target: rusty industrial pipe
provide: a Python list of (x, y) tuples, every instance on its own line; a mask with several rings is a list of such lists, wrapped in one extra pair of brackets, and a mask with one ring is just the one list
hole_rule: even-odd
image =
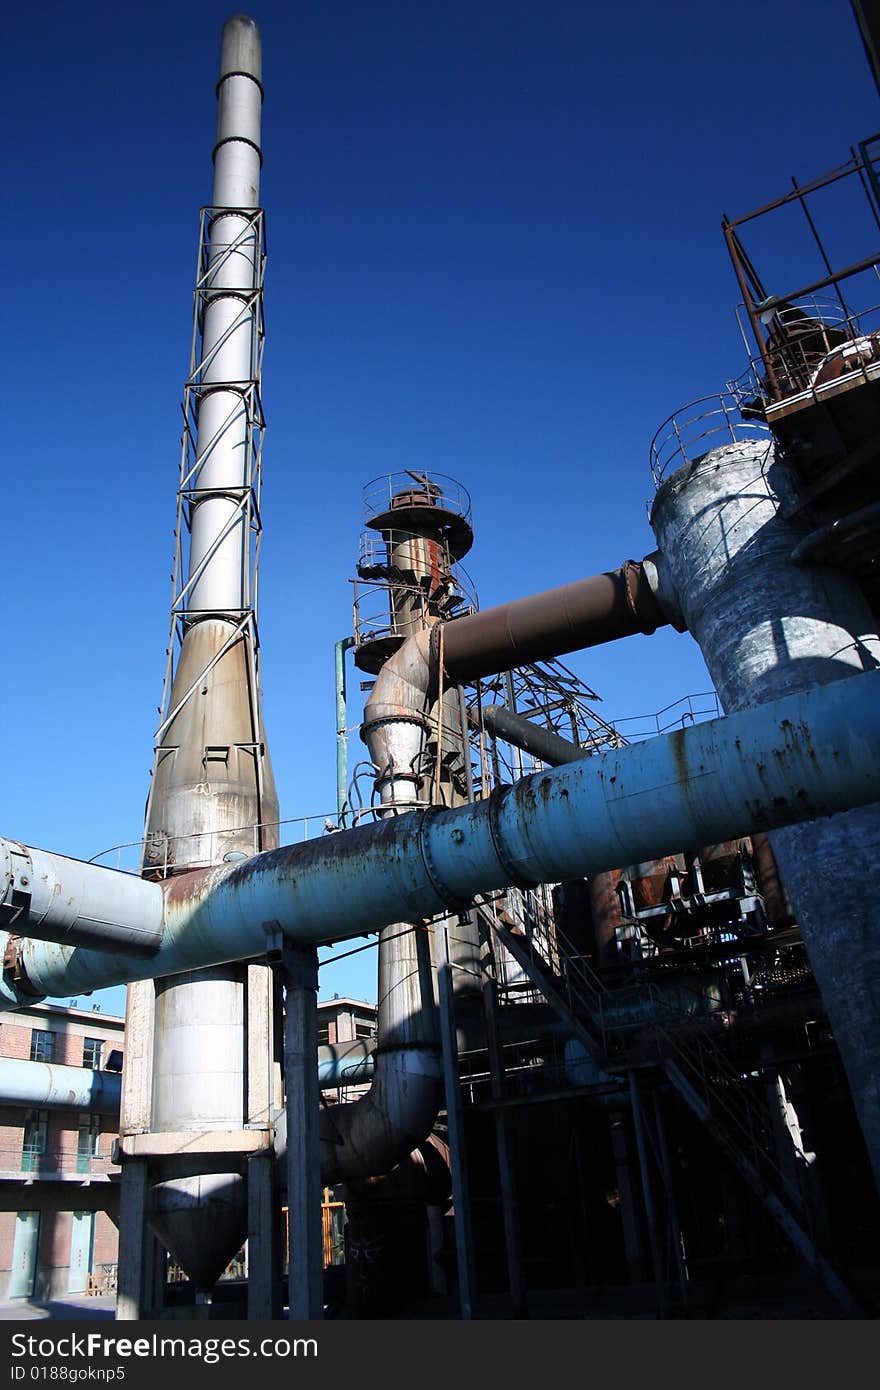
[(446, 623), (443, 628), (443, 667), (449, 683), (459, 684), (547, 658), (555, 657), (637, 633), (649, 634), (670, 622), (683, 631), (677, 612), (663, 601), (655, 555), (640, 562), (626, 561), (619, 569), (583, 579)]

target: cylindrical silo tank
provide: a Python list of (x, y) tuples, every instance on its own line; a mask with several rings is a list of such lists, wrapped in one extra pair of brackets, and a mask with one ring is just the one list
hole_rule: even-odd
[[(857, 583), (847, 574), (827, 567), (794, 565), (790, 557), (802, 534), (793, 518), (795, 497), (790, 471), (769, 439), (729, 444), (684, 465), (662, 483), (652, 509), (652, 525), (687, 626), (699, 644), (725, 711), (734, 711), (865, 671), (880, 664), (876, 623)], [(802, 932), (842, 1058), (875, 1171), (880, 1178), (880, 942), (871, 892), (880, 848), (880, 804), (775, 831), (770, 838)]]

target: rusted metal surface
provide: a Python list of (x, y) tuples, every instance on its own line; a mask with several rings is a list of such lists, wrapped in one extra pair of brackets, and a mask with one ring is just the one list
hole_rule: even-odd
[(621, 876), (621, 870), (607, 870), (594, 875), (590, 881), (589, 889), (597, 966), (602, 967), (614, 963), (616, 959), (616, 932), (622, 923), (621, 901), (617, 889)]
[(731, 840), (714, 845), (701, 847), (699, 857), (704, 886), (707, 892), (719, 891), (730, 887), (738, 880), (738, 871), (742, 856), (740, 841)]
[(664, 901), (670, 872), (680, 867), (676, 856), (667, 856), (662, 858), (633, 866), (625, 872), (630, 883), (634, 906), (638, 912), (655, 907)]
[[(204, 620), (188, 629), (175, 674), (170, 704), (181, 706), (166, 730), (157, 757), (145, 838), (144, 873), (158, 877), (220, 862), (227, 853), (249, 855), (277, 844), (278, 802), (271, 765), (265, 742), (259, 693), (254, 691), (247, 644), (242, 637), (224, 651), (232, 625), (218, 618)], [(194, 684), (197, 688), (187, 701), (181, 698)]]
[(669, 621), (659, 604), (643, 565), (628, 560), (621, 568), (492, 608), (447, 624), (444, 630), (444, 666), (447, 678), (454, 683), (464, 682), (553, 656), (557, 656), (636, 633), (651, 633)]

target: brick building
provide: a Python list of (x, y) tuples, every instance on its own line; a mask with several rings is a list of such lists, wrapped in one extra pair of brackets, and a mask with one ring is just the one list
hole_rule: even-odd
[[(0, 1298), (58, 1298), (94, 1287), (114, 1288), (117, 1256), (118, 1168), (110, 1159), (118, 1121), (118, 1076), (122, 1068), (124, 1019), (94, 1011), (37, 1002), (0, 1019), (0, 1070), (4, 1059), (45, 1064), (53, 1069), (39, 1074), (55, 1084), (55, 1093), (46, 1104), (28, 1104), (16, 1099), (10, 1068), (0, 1088)], [(97, 1110), (64, 1107), (63, 1100), (71, 1075), (61, 1067), (106, 1073), (94, 1087), (103, 1094)]]
[(334, 1045), (350, 1041), (370, 1039), (376, 1037), (377, 1023), (377, 1005), (346, 997), (335, 996), (331, 999), (318, 1002), (318, 1043)]
[[(115, 1289), (118, 1252), (117, 1226), (120, 1168), (111, 1161), (112, 1144), (117, 1136), (119, 1083), (123, 1060), (124, 1018), (42, 1002), (14, 1012), (0, 1015), (0, 1299), (63, 1299), (64, 1295)], [(337, 1045), (375, 1037), (377, 1006), (345, 997), (319, 1002), (319, 1042)], [(5, 1067), (5, 1060), (44, 1064), (39, 1080), (53, 1086), (52, 1100), (44, 1104), (25, 1103), (15, 1092), (16, 1071)], [(97, 1108), (64, 1106), (74, 1081), (82, 1091), (81, 1069), (96, 1073), (91, 1091), (97, 1100)], [(325, 1197), (325, 1224), (341, 1222), (341, 1205)], [(354, 1099), (367, 1088), (355, 1085), (339, 1090), (339, 1098)], [(78, 1079), (62, 1068), (78, 1068)]]

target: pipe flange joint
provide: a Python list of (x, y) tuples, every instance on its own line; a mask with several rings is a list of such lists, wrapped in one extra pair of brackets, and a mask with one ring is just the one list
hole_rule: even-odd
[[(218, 142), (214, 147), (212, 154), (212, 160), (216, 162), (216, 156), (220, 149), (229, 144), (235, 143), (246, 145), (253, 149), (259, 157), (261, 169), (263, 164), (263, 154), (259, 145), (248, 137), (239, 134), (226, 137)], [(233, 214), (239, 209), (231, 208), (228, 210)]]
[(220, 90), (224, 82), (233, 77), (244, 77), (250, 79), (257, 87), (260, 93), (261, 99), (265, 98), (264, 88), (260, 79), (254, 73), (244, 70), (236, 69), (223, 73), (216, 84), (215, 95), (219, 95)]
[(650, 635), (667, 622), (664, 613), (648, 581), (641, 563), (630, 560), (626, 560), (621, 567), (624, 581), (624, 590), (627, 606), (638, 625), (639, 630), (646, 635)]
[(0, 842), (0, 928), (7, 930), (22, 916), (26, 917), (30, 911), (33, 877), (33, 865), (26, 847), (18, 842), (6, 840)]
[(398, 724), (413, 725), (428, 733), (434, 728), (430, 720), (421, 712), (402, 705), (401, 706), (383, 705), (379, 713), (368, 719), (361, 725), (360, 736), (363, 742), (368, 742), (368, 737), (371, 732), (384, 726)]
[(425, 809), (421, 815), (418, 837), (419, 849), (426, 873), (432, 887), (438, 896), (449, 909), (458, 913), (470, 910), (472, 900), (462, 898), (446, 885), (431, 854), (429, 841), (424, 832), (430, 820), (445, 808), (432, 806)]
[(508, 787), (501, 787), (493, 789), (488, 802), (488, 820), (491, 837), (495, 854), (508, 879), (509, 885), (524, 890), (531, 890), (539, 886), (539, 881), (524, 877), (508, 856), (505, 849), (500, 824), (500, 815), (503, 799), (515, 789)]
[(17, 993), (38, 1001), (45, 997), (30, 984), (24, 964), (22, 952), (25, 942), (23, 938), (10, 934), (7, 939), (4, 950), (3, 961), (3, 972)]

